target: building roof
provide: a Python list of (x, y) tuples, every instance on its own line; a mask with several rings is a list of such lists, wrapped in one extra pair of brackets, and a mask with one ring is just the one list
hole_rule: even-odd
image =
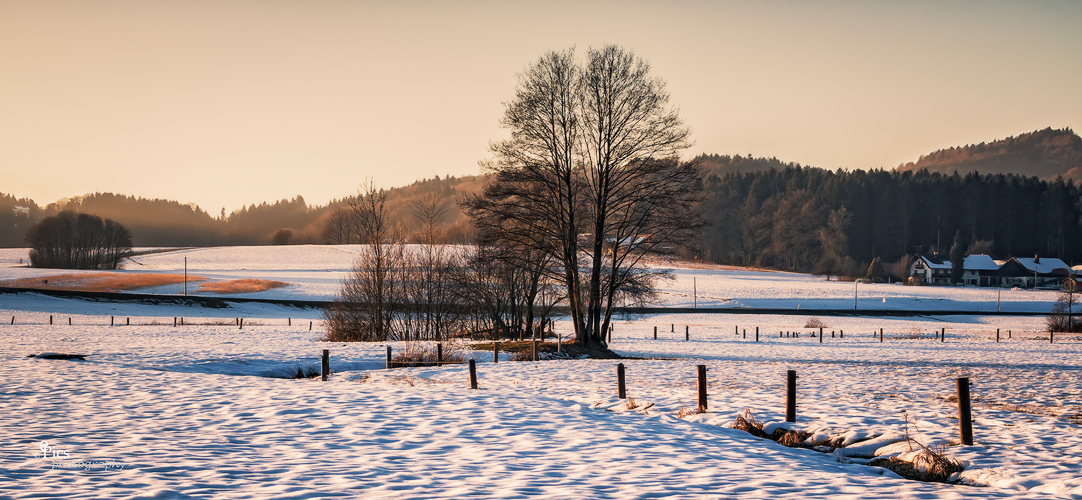
[(978, 254), (976, 255), (970, 255), (965, 257), (963, 269), (974, 271), (994, 271), (999, 269), (1000, 265), (995, 262), (990, 256), (982, 254)]
[(927, 267), (931, 269), (950, 270), (952, 266), (949, 260), (943, 260), (936, 257), (924, 255), (920, 255), (919, 257), (924, 263)]
[(1047, 257), (1036, 259), (1040, 261), (1035, 264), (1035, 258), (1025, 257), (1015, 257), (1014, 259), (1028, 270), (1032, 272), (1042, 273), (1046, 274), (1051, 272), (1056, 269), (1070, 270), (1070, 267), (1060, 259)]

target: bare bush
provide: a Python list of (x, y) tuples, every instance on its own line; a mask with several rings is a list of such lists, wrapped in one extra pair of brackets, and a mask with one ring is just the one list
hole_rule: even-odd
[(828, 328), (829, 326), (818, 317), (809, 317), (804, 327), (807, 328)]
[(70, 211), (64, 211), (54, 216), (45, 218), (34, 225), (27, 231), (25, 238), (30, 247), (30, 259), (32, 267), (71, 269), (118, 269), (123, 258), (131, 252), (131, 233), (122, 225), (112, 220), (88, 214), (80, 214)]

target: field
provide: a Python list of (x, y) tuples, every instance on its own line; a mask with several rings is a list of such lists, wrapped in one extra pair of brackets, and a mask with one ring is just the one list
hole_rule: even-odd
[[(663, 294), (665, 304), (722, 307), (802, 307), (809, 315), (680, 314), (622, 317), (615, 325), (613, 350), (635, 359), (508, 362), (492, 363), (491, 352), (475, 352), (481, 389), (471, 392), (464, 365), (384, 370), (385, 344), (328, 344), (317, 341), (322, 332), (319, 312), (253, 303), (218, 309), (81, 301), (27, 294), (1, 295), (0, 431), (6, 436), (0, 498), (449, 498), (453, 497), (676, 498), (1029, 498), (1082, 497), (1082, 388), (1078, 387), (1082, 339), (1057, 337), (1051, 345), (1041, 317), (960, 315), (951, 311), (995, 310), (996, 290), (860, 284), (860, 306), (929, 310), (929, 315), (890, 318), (817, 316), (827, 325), (822, 343), (804, 325), (817, 308), (852, 307), (854, 284), (789, 273), (683, 268)], [(783, 420), (785, 370), (798, 371), (798, 424), (822, 436), (876, 437), (885, 443), (908, 434), (925, 445), (938, 446), (966, 467), (953, 484), (915, 482), (866, 463), (855, 446), (827, 453), (784, 446), (729, 428), (747, 410), (767, 424)], [(269, 279), (289, 284), (246, 296), (317, 298), (333, 296), (334, 284), (349, 268), (350, 247), (261, 247), (188, 250), (189, 271), (212, 280)], [(975, 445), (957, 446), (956, 377), (972, 379)], [(1001, 306), (1012, 311), (1047, 311), (1055, 293), (1003, 289)], [(179, 251), (143, 256), (123, 272), (176, 274)], [(321, 350), (329, 348), (333, 373), (328, 381), (284, 378), (297, 368), (318, 368)], [(0, 279), (32, 278), (50, 273), (18, 267), (16, 251), (0, 252)], [(687, 413), (696, 406), (696, 364), (708, 366), (709, 410), (704, 414)], [(626, 365), (628, 392), (638, 409), (616, 398), (615, 363)], [(86, 361), (26, 358), (46, 351), (85, 354)], [(557, 320), (556, 329), (566, 336), (570, 326)], [(932, 335), (945, 327), (945, 343)], [(884, 342), (872, 335), (883, 328)]]

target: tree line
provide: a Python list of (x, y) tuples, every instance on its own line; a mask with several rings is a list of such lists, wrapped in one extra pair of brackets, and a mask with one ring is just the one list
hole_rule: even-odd
[(956, 243), (967, 253), (987, 253), (996, 258), (1035, 255), (1058, 257), (1069, 263), (1082, 260), (1081, 187), (1063, 179), (1047, 181), (1011, 174), (944, 174), (925, 171), (829, 170), (790, 164), (781, 169), (708, 175), (703, 183), (704, 199), (697, 210), (714, 225), (704, 231), (693, 254), (710, 261), (727, 264), (767, 266), (785, 269), (862, 276), (872, 261), (893, 262), (917, 252), (946, 254)]

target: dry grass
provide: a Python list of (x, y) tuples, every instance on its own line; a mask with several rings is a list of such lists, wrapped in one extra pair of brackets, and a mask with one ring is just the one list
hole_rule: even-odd
[[(0, 282), (0, 286), (19, 288), (52, 289), (69, 290), (95, 292), (118, 292), (169, 285), (180, 284), (184, 282), (184, 276), (179, 274), (140, 273), (134, 274), (110, 272), (54, 275), (37, 278), (25, 278)], [(206, 277), (189, 275), (188, 282), (194, 282), (206, 281)]]
[(764, 425), (753, 416), (750, 409), (746, 409), (743, 415), (738, 415), (732, 426), (733, 429), (742, 430), (757, 437), (764, 438), (770, 438), (763, 430)]
[(828, 328), (829, 326), (818, 317), (809, 317), (804, 327), (807, 328)]
[(282, 287), (288, 286), (288, 283), (278, 281), (258, 279), (239, 279), (235, 280), (231, 280), (202, 283), (197, 291), (207, 293), (246, 293), (259, 292)]
[[(438, 364), (436, 343), (420, 342), (409, 342), (399, 349), (392, 352), (391, 367), (432, 366)], [(468, 362), (465, 350), (460, 344), (453, 342), (443, 343), (443, 355), (442, 364), (460, 364)]]

